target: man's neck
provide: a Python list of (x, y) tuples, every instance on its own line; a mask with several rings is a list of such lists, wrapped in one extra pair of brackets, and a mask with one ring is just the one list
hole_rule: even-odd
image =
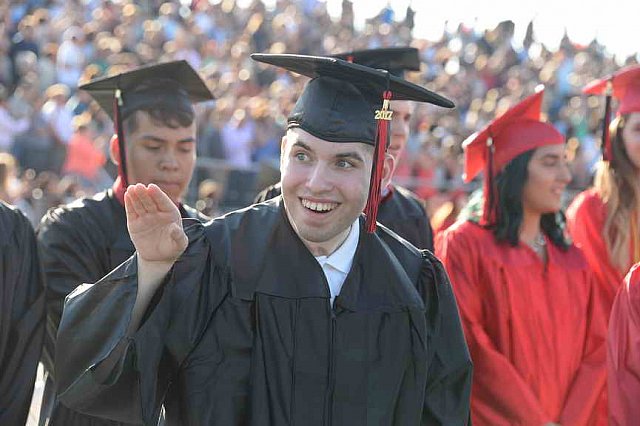
[(335, 252), (344, 242), (347, 238), (350, 232), (351, 228), (349, 226), (346, 230), (341, 233), (330, 240), (325, 242), (320, 243), (316, 243), (308, 241), (299, 236), (305, 245), (307, 247), (314, 257), (325, 256), (329, 256)]

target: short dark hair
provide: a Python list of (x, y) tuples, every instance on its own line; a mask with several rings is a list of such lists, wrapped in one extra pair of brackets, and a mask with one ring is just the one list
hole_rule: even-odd
[[(528, 165), (536, 149), (534, 149), (521, 154), (508, 163), (503, 170), (496, 177), (498, 211), (496, 224), (492, 226), (493, 232), (497, 240), (515, 246), (519, 245), (519, 233), (523, 218), (523, 207), (522, 196), (524, 187), (528, 177)], [(571, 244), (565, 236), (565, 217), (563, 211), (543, 214), (541, 218), (541, 230), (551, 240), (553, 244), (566, 251)]]
[(162, 80), (152, 80), (139, 87), (136, 91), (138, 93), (161, 92), (163, 96), (156, 96), (152, 104), (147, 103), (131, 111), (125, 112), (123, 118), (123, 128), (128, 133), (135, 132), (138, 127), (138, 112), (145, 112), (150, 118), (153, 123), (159, 126), (172, 128), (187, 127), (191, 125), (195, 119), (195, 114), (193, 106), (190, 102), (181, 102), (186, 95), (184, 91), (172, 81)]
[(153, 123), (159, 126), (172, 128), (187, 127), (191, 125), (196, 117), (193, 108), (190, 110), (185, 110), (166, 108), (157, 105), (152, 108), (141, 108), (130, 113), (123, 121), (123, 127), (126, 132), (129, 133), (135, 132), (138, 128), (138, 112), (145, 112), (150, 118)]

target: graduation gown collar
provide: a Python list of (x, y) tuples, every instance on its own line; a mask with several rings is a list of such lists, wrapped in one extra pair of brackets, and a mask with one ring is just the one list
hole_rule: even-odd
[[(330, 294), (322, 268), (295, 232), (287, 217), (281, 197), (277, 197), (269, 202), (245, 211), (240, 223), (231, 238), (231, 266), (233, 278), (233, 294), (243, 299), (253, 299), (255, 292), (288, 299), (322, 298), (329, 299)], [(336, 307), (352, 311), (397, 311), (411, 307), (425, 309), (413, 283), (396, 257), (378, 235), (364, 232), (364, 219), (361, 215), (359, 222), (360, 236), (351, 269), (335, 302)], [(259, 211), (269, 209), (269, 215)], [(249, 246), (253, 251), (247, 253)]]

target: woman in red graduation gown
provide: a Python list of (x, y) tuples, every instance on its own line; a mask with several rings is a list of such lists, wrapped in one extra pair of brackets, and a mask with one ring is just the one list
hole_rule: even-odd
[(640, 419), (640, 264), (636, 264), (626, 277), (613, 304), (609, 325), (608, 346), (608, 363), (609, 418), (611, 426), (623, 426), (637, 424)]
[[(589, 84), (585, 89), (585, 93), (594, 94), (606, 93), (608, 85), (610, 92), (607, 101), (603, 149), (603, 157), (598, 166), (594, 186), (579, 195), (567, 210), (567, 217), (569, 232), (574, 241), (583, 251), (603, 292), (604, 311), (608, 314), (616, 293), (624, 276), (632, 265), (640, 261), (640, 235), (638, 226), (640, 217), (640, 182), (638, 178), (640, 169), (640, 65), (622, 69), (613, 75)], [(610, 96), (619, 100), (617, 115), (609, 127)]]
[(581, 253), (565, 239), (562, 229), (561, 196), (570, 178), (565, 158), (563, 137), (552, 125), (539, 121), (543, 92), (539, 91), (515, 106), (465, 142), (465, 178), (470, 180), (484, 169), (483, 201), (477, 217), (456, 223), (437, 239), (436, 250), (451, 277), (474, 366), (472, 398), (473, 425), (577, 425), (604, 424), (606, 417), (597, 407), (605, 387), (605, 323), (589, 268)]

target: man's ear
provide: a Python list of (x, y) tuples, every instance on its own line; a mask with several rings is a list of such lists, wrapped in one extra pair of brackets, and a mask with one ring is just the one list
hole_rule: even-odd
[(111, 161), (116, 165), (120, 166), (120, 156), (119, 143), (117, 135), (113, 135), (109, 143), (109, 153)]
[(386, 188), (391, 182), (392, 175), (395, 168), (395, 161), (393, 157), (387, 152), (385, 155), (383, 166), (383, 173), (381, 183), (381, 188)]

